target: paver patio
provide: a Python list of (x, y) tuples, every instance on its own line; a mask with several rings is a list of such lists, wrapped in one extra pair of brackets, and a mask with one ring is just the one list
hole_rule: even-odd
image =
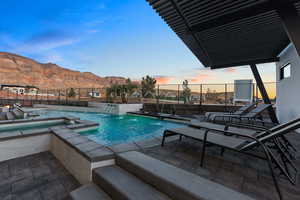
[(44, 152), (42, 153), (36, 154), (3, 162), (0, 163), (0, 199), (3, 200), (59, 200), (68, 199), (69, 192), (80, 186), (76, 179), (70, 174), (50, 152)]
[[(158, 146), (141, 150), (146, 154), (181, 168), (209, 179), (246, 194), (260, 200), (274, 200), (278, 198), (266, 161), (260, 160), (240, 153), (229, 151), (225, 151), (223, 158), (220, 154), (220, 148), (216, 147), (208, 147), (207, 150), (204, 169), (200, 167), (201, 150), (202, 148), (201, 142), (199, 142), (184, 137), (183, 141), (176, 141), (168, 143), (163, 147)], [(291, 185), (286, 179), (280, 176), (279, 181), (280, 187), (282, 191), (284, 199), (289, 200), (300, 200), (300, 188), (298, 184), (300, 180), (299, 175), (297, 183), (295, 186)], [(300, 149), (300, 134), (297, 135), (293, 133), (288, 136), (298, 149)], [(300, 156), (298, 152), (296, 162), (298, 169), (300, 168)]]

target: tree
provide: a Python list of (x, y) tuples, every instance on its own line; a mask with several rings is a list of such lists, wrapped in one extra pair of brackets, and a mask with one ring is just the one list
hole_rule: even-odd
[(147, 76), (142, 78), (141, 87), (142, 93), (142, 97), (147, 98), (153, 97), (155, 93), (155, 89), (156, 81), (155, 79), (147, 75)]
[(134, 90), (138, 88), (138, 86), (137, 84), (133, 84), (129, 78), (128, 77), (125, 84), (114, 84), (110, 87), (106, 88), (106, 93), (107, 101), (110, 102), (111, 102), (113, 98), (120, 96), (122, 100), (122, 103), (127, 103), (127, 98), (134, 93)]
[(183, 83), (182, 88), (183, 86), (183, 90), (182, 94), (184, 99), (184, 104), (190, 103), (191, 95), (191, 90), (188, 85), (189, 84), (187, 80), (186, 79)]
[(71, 98), (76, 96), (76, 92), (75, 92), (74, 88), (70, 88), (69, 92), (68, 93), (68, 97), (70, 97)]

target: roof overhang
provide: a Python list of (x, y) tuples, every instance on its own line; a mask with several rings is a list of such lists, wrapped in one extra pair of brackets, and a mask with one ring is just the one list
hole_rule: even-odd
[(211, 67), (212, 69), (229, 67), (278, 61), (278, 54), (292, 42), (297, 43), (296, 48), (300, 51), (300, 0), (230, 0), (228, 1), (220, 0), (147, 0), (149, 3), (189, 48), (205, 67)]

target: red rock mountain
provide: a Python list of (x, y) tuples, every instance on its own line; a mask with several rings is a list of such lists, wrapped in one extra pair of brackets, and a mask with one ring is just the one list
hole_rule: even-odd
[(125, 82), (125, 78), (121, 77), (100, 77), (90, 72), (82, 72), (70, 70), (51, 63), (44, 64), (40, 63), (28, 58), (13, 54), (0, 52), (0, 85), (3, 84), (31, 85), (44, 89), (72, 88), (100, 88), (108, 86), (114, 83), (120, 83), (120, 84)]

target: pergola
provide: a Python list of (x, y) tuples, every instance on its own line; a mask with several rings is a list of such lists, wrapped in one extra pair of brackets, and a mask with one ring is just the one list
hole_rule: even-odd
[[(279, 60), (278, 54), (292, 42), (300, 56), (300, 0), (147, 0), (149, 3), (164, 20), (182, 40), (200, 61), (204, 66), (213, 69), (250, 65), (265, 104), (271, 103), (259, 73), (256, 65), (262, 63), (275, 62)], [(279, 122), (272, 107), (269, 111), (272, 121), (277, 123)]]

